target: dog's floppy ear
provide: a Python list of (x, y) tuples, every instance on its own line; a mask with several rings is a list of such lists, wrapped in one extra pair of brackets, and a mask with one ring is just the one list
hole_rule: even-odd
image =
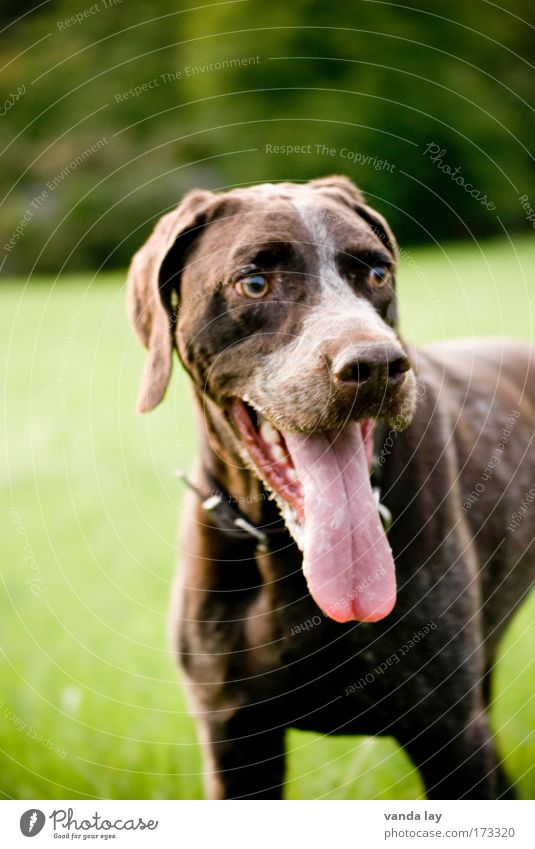
[[(200, 234), (215, 196), (208, 191), (194, 190), (187, 195), (176, 209), (161, 218), (147, 241), (132, 259), (127, 280), (127, 310), (131, 323), (149, 352), (143, 373), (137, 404), (138, 412), (147, 412), (154, 408), (163, 398), (170, 378), (174, 343), (174, 330), (180, 278), (186, 252), (193, 241)], [(172, 253), (172, 262), (166, 261)]]
[(311, 180), (309, 184), (311, 188), (319, 190), (328, 194), (328, 195), (352, 208), (357, 204), (364, 204), (364, 198), (361, 192), (350, 179), (342, 175), (332, 175), (332, 176)]
[(361, 192), (347, 177), (340, 175), (333, 176), (317, 179), (310, 182), (311, 187), (327, 193), (331, 197), (348, 206), (367, 222), (375, 233), (381, 240), (392, 255), (395, 260), (397, 256), (397, 244), (394, 236), (388, 224), (382, 215), (367, 205)]

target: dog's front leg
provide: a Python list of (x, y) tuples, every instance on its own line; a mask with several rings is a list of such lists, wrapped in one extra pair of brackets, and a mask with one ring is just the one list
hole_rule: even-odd
[(497, 769), (494, 745), (484, 712), (464, 726), (444, 729), (430, 727), (413, 738), (403, 741), (408, 754), (419, 769), (426, 788), (427, 799), (497, 799)]
[(259, 716), (252, 717), (252, 709), (243, 708), (233, 712), (231, 718), (225, 718), (227, 710), (196, 718), (202, 747), (206, 796), (211, 799), (281, 799), (284, 777), (284, 728), (272, 728), (269, 715), (264, 715), (264, 728), (259, 728)]

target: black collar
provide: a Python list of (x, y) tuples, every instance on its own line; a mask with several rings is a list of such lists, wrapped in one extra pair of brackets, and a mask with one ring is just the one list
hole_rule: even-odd
[(176, 474), (198, 497), (201, 501), (201, 506), (207, 513), (214, 526), (230, 538), (242, 542), (255, 542), (255, 547), (258, 552), (265, 553), (271, 550), (274, 545), (290, 541), (291, 537), (282, 519), (277, 523), (259, 526), (255, 526), (247, 519), (238, 506), (238, 499), (224, 490), (219, 483), (207, 470), (203, 469), (202, 477), (207, 482), (207, 490), (203, 492), (201, 488), (192, 482), (183, 470), (177, 469)]

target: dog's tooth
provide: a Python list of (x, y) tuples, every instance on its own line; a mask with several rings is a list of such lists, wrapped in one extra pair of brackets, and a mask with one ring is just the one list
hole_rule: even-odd
[(290, 482), (297, 482), (298, 480), (297, 474), (295, 469), (293, 466), (289, 466), (286, 470), (286, 476)]
[(278, 444), (278, 433), (274, 427), (266, 420), (261, 423), (259, 431), (262, 437), (266, 443), (270, 444)]
[(279, 442), (271, 442), (270, 445), (270, 449), (273, 456), (275, 460), (280, 461), (284, 460), (286, 458), (286, 454)]

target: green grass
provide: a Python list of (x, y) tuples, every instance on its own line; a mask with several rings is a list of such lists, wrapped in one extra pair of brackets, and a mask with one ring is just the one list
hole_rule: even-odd
[[(5, 350), (4, 410), (6, 481), (1, 512), (8, 522), (2, 541), (0, 700), (1, 793), (14, 798), (197, 798), (201, 796), (200, 759), (193, 726), (176, 673), (167, 632), (167, 613), (173, 575), (176, 525), (182, 489), (171, 471), (177, 466), (187, 466), (194, 450), (195, 437), (186, 382), (177, 367), (167, 402), (148, 417), (135, 416), (134, 405), (144, 354), (125, 321), (123, 281), (121, 276), (87, 277), (3, 284), (0, 343)], [(535, 244), (522, 238), (513, 245), (507, 242), (417, 250), (405, 258), (400, 277), (403, 329), (410, 341), (427, 341), (453, 335), (502, 333), (530, 339), (533, 331)], [(421, 782), (407, 758), (390, 739), (330, 738), (294, 732), (289, 735), (289, 796), (293, 798), (413, 798), (421, 793)], [(492, 716), (501, 751), (523, 797), (535, 797), (535, 702), (533, 692), (534, 598), (518, 614), (505, 640), (495, 685), (497, 697)]]

